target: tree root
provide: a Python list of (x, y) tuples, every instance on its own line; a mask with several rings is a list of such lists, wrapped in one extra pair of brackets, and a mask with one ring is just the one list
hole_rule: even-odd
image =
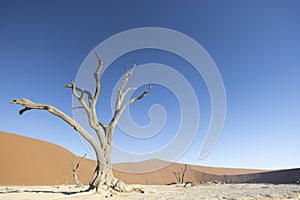
[(113, 178), (110, 184), (108, 186), (106, 183), (100, 184), (97, 187), (91, 186), (85, 191), (90, 191), (95, 190), (95, 194), (99, 194), (102, 196), (107, 197), (105, 198), (111, 197), (114, 195), (123, 195), (126, 193), (134, 192), (141, 193), (145, 193), (144, 189), (132, 187), (131, 186), (124, 183), (123, 181), (116, 178)]

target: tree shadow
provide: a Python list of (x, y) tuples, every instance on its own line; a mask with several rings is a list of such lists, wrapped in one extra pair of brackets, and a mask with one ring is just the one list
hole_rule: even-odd
[(74, 191), (70, 192), (66, 191), (59, 191), (43, 190), (23, 190), (23, 192), (28, 193), (46, 193), (59, 194), (70, 195), (79, 193), (83, 193), (83, 191)]
[(78, 193), (82, 194), (87, 193), (91, 190), (86, 189), (77, 191), (62, 191), (46, 190), (34, 190), (27, 189), (23, 190), (12, 190), (0, 191), (0, 195), (3, 194), (20, 193), (39, 193), (56, 194), (60, 194), (67, 195), (80, 194)]

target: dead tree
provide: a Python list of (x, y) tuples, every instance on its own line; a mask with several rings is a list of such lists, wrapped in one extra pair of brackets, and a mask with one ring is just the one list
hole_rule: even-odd
[(74, 162), (75, 158), (75, 155), (70, 162), (70, 166), (73, 178), (74, 178), (74, 180), (76, 187), (80, 187), (79, 188), (83, 186), (78, 177), (77, 172), (79, 168), (80, 164), (80, 162), (84, 159), (87, 154), (85, 154), (85, 155), (81, 157), (79, 161), (78, 160), (76, 166)]
[(97, 165), (94, 171), (93, 176), (89, 184), (89, 190), (96, 189), (97, 193), (108, 191), (114, 191), (123, 192), (127, 190), (123, 181), (119, 180), (113, 176), (111, 163), (112, 141), (115, 127), (123, 112), (130, 104), (145, 97), (151, 90), (151, 81), (149, 84), (147, 89), (140, 95), (124, 102), (125, 97), (130, 91), (138, 89), (136, 88), (125, 88), (130, 77), (134, 71), (136, 64), (129, 70), (126, 69), (126, 72), (124, 76), (120, 87), (119, 88), (113, 116), (109, 123), (105, 124), (97, 119), (96, 105), (100, 92), (101, 85), (99, 75), (103, 67), (103, 63), (96, 52), (96, 57), (98, 61), (98, 65), (93, 76), (95, 80), (95, 91), (93, 95), (92, 92), (79, 87), (76, 87), (74, 82), (65, 86), (66, 88), (70, 88), (74, 97), (79, 101), (81, 105), (80, 107), (84, 110), (87, 115), (90, 127), (96, 132), (98, 139), (94, 138), (91, 134), (76, 121), (65, 113), (51, 105), (37, 103), (25, 98), (11, 100), (11, 104), (21, 104), (24, 108), (19, 111), (20, 115), (29, 110), (34, 109), (45, 110), (62, 119), (77, 131), (94, 149), (97, 161)]
[(187, 166), (185, 163), (184, 168), (181, 168), (181, 183), (183, 184), (184, 183), (184, 179), (185, 175), (187, 168), (186, 170)]
[(182, 172), (178, 171), (180, 172), (173, 172), (174, 175), (176, 179), (178, 185), (181, 181), (180, 174)]
[(173, 173), (176, 179), (178, 185), (180, 183), (183, 184), (184, 182), (185, 175), (187, 168), (186, 170), (187, 166), (185, 163), (184, 168), (179, 168), (181, 169), (177, 172), (172, 171), (174, 172)]

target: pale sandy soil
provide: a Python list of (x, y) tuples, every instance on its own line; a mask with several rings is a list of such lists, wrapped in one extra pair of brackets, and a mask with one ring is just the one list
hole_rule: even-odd
[[(300, 199), (300, 185), (284, 185), (262, 184), (200, 184), (202, 185), (197, 185), (187, 188), (183, 188), (183, 186), (173, 185), (169, 186), (155, 185), (135, 185), (134, 187), (142, 188), (145, 192), (144, 194), (134, 192), (118, 195), (108, 198), (114, 200), (128, 200), (141, 199), (139, 200), (154, 199), (197, 199), (228, 199), (232, 200), (237, 199), (243, 199), (247, 200), (258, 199)], [(69, 199), (80, 200), (86, 200), (103, 199), (104, 197), (97, 194), (92, 194), (94, 192), (76, 193), (79, 189), (72, 186), (0, 186), (0, 200), (26, 200), (33, 199), (31, 200), (46, 199), (44, 200), (52, 199), (65, 200)]]

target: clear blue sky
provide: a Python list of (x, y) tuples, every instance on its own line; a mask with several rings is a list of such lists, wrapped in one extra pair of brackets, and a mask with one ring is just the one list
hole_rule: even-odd
[[(151, 51), (140, 55), (139, 52), (126, 58), (121, 58), (103, 75), (103, 93), (112, 89), (111, 84), (118, 79), (123, 69), (123, 65), (129, 65), (136, 59), (138, 63), (157, 62), (171, 65), (194, 82), (202, 82), (196, 90), (202, 112), (199, 132), (192, 146), (179, 161), (202, 165), (253, 168), (274, 169), (300, 167), (300, 26), (300, 2), (295, 0), (281, 1), (172, 1), (58, 1), (9, 1), (1, 0), (0, 5), (0, 120), (0, 130), (19, 134), (48, 141), (62, 146), (79, 155), (85, 154), (85, 150), (73, 129), (59, 119), (45, 112), (39, 111), (30, 111), (20, 118), (18, 114), (19, 106), (9, 104), (10, 99), (27, 97), (37, 102), (52, 104), (72, 116), (72, 97), (70, 91), (64, 88), (65, 84), (75, 79), (76, 74), (83, 60), (92, 49), (102, 41), (113, 35), (129, 29), (141, 27), (162, 27), (172, 29), (186, 34), (201, 44), (215, 61), (223, 78), (227, 97), (227, 116), (221, 137), (214, 149), (205, 159), (199, 160), (199, 149), (204, 137), (204, 133), (209, 121), (209, 98), (202, 79), (194, 76), (194, 72), (185, 68), (180, 68), (185, 62), (164, 52)], [(164, 141), (170, 139), (180, 118), (178, 111), (174, 111), (179, 103), (158, 85), (145, 99), (132, 107), (133, 118), (140, 124), (147, 124), (148, 119), (147, 110), (153, 103), (161, 103), (169, 113), (165, 129)], [(101, 107), (110, 106), (110, 101), (103, 101)], [(127, 147), (126, 139), (118, 143)], [(108, 112), (103, 119), (110, 119)], [(143, 145), (151, 150), (151, 145)], [(121, 139), (116, 136), (116, 142)], [(159, 102), (161, 95), (163, 100)]]

